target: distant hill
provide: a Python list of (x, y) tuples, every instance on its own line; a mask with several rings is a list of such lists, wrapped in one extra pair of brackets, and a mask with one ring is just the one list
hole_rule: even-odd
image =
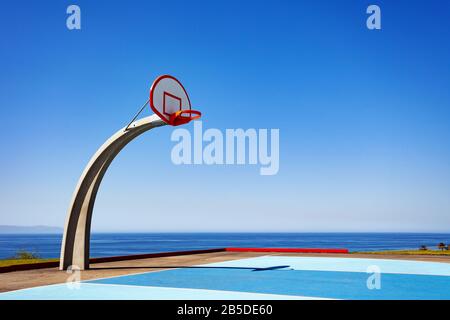
[(32, 234), (41, 233), (39, 234), (48, 233), (62, 233), (63, 229), (58, 227), (44, 226), (24, 226), (4, 225), (0, 225), (0, 234)]

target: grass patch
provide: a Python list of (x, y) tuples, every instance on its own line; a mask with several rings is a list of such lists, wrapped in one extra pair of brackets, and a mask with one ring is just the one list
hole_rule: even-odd
[(6, 259), (0, 260), (0, 267), (4, 267), (9, 266), (24, 264), (32, 264), (44, 262), (48, 262), (59, 261), (59, 259), (57, 258), (53, 258), (51, 259)]
[(31, 252), (24, 250), (19, 250), (15, 255), (12, 259), (25, 260), (34, 260), (42, 258), (37, 253)]
[(435, 256), (450, 256), (450, 250), (443, 250), (445, 251), (439, 250), (390, 250), (388, 251), (380, 251), (360, 252), (352, 252), (354, 253), (375, 254), (383, 255), (384, 254), (388, 254), (407, 255), (414, 255)]
[(0, 259), (0, 267), (4, 267), (17, 265), (28, 264), (33, 264), (47, 262), (52, 262), (59, 261), (59, 259), (57, 258), (45, 259), (41, 258), (39, 254), (32, 252), (24, 250), (20, 250), (16, 252), (16, 253), (13, 257), (5, 259)]

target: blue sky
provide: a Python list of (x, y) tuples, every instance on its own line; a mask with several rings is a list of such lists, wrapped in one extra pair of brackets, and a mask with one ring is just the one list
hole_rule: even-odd
[[(160, 74), (172, 74), (183, 82), (190, 95), (192, 104), (203, 111), (203, 128), (280, 128), (280, 172), (274, 176), (259, 176), (259, 166), (174, 166), (170, 159), (172, 127), (165, 127), (145, 134), (128, 146), (112, 164), (99, 191), (93, 221), (93, 230), (186, 231), (450, 231), (450, 217), (450, 4), (446, 1), (76, 1), (4, 1), (0, 15), (0, 116), (2, 120), (0, 171), (0, 224), (63, 226), (72, 192), (84, 167), (97, 148), (113, 133), (128, 122), (142, 103), (146, 101), (151, 83)], [(371, 31), (366, 28), (366, 9), (369, 4), (379, 4), (382, 14), (382, 30)], [(66, 28), (66, 7), (75, 3), (81, 7), (82, 30), (70, 31)]]

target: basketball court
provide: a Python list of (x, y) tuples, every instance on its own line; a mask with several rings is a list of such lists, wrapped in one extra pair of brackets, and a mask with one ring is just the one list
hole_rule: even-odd
[[(123, 275), (90, 279), (76, 283), (60, 283), (0, 293), (1, 300), (18, 299), (36, 300), (49, 299), (59, 299), (66, 300), (89, 299), (99, 300), (106, 299), (149, 299), (153, 300), (174, 299), (178, 300), (193, 299), (207, 300), (214, 299), (224, 300), (231, 299), (253, 300), (330, 299), (450, 299), (450, 263), (423, 261), (357, 258), (341, 257), (296, 256), (284, 254), (280, 255), (263, 255), (217, 262), (187, 266), (169, 267), (159, 266), (166, 269), (131, 273)], [(373, 270), (379, 270), (379, 288), (368, 289), (368, 279), (374, 276)]]

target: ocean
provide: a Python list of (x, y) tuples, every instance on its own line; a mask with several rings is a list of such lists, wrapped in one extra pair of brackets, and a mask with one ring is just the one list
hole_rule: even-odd
[[(450, 234), (426, 233), (93, 233), (91, 241), (91, 257), (101, 257), (110, 256), (186, 250), (192, 250), (227, 247), (280, 247), (319, 248), (346, 248), (353, 252), (381, 250), (412, 249), (418, 249), (422, 244), (431, 248), (435, 247), (439, 242), (450, 243)], [(43, 258), (54, 258), (59, 257), (62, 235), (56, 234), (0, 234), (0, 259), (12, 257), (19, 250), (31, 251)]]

